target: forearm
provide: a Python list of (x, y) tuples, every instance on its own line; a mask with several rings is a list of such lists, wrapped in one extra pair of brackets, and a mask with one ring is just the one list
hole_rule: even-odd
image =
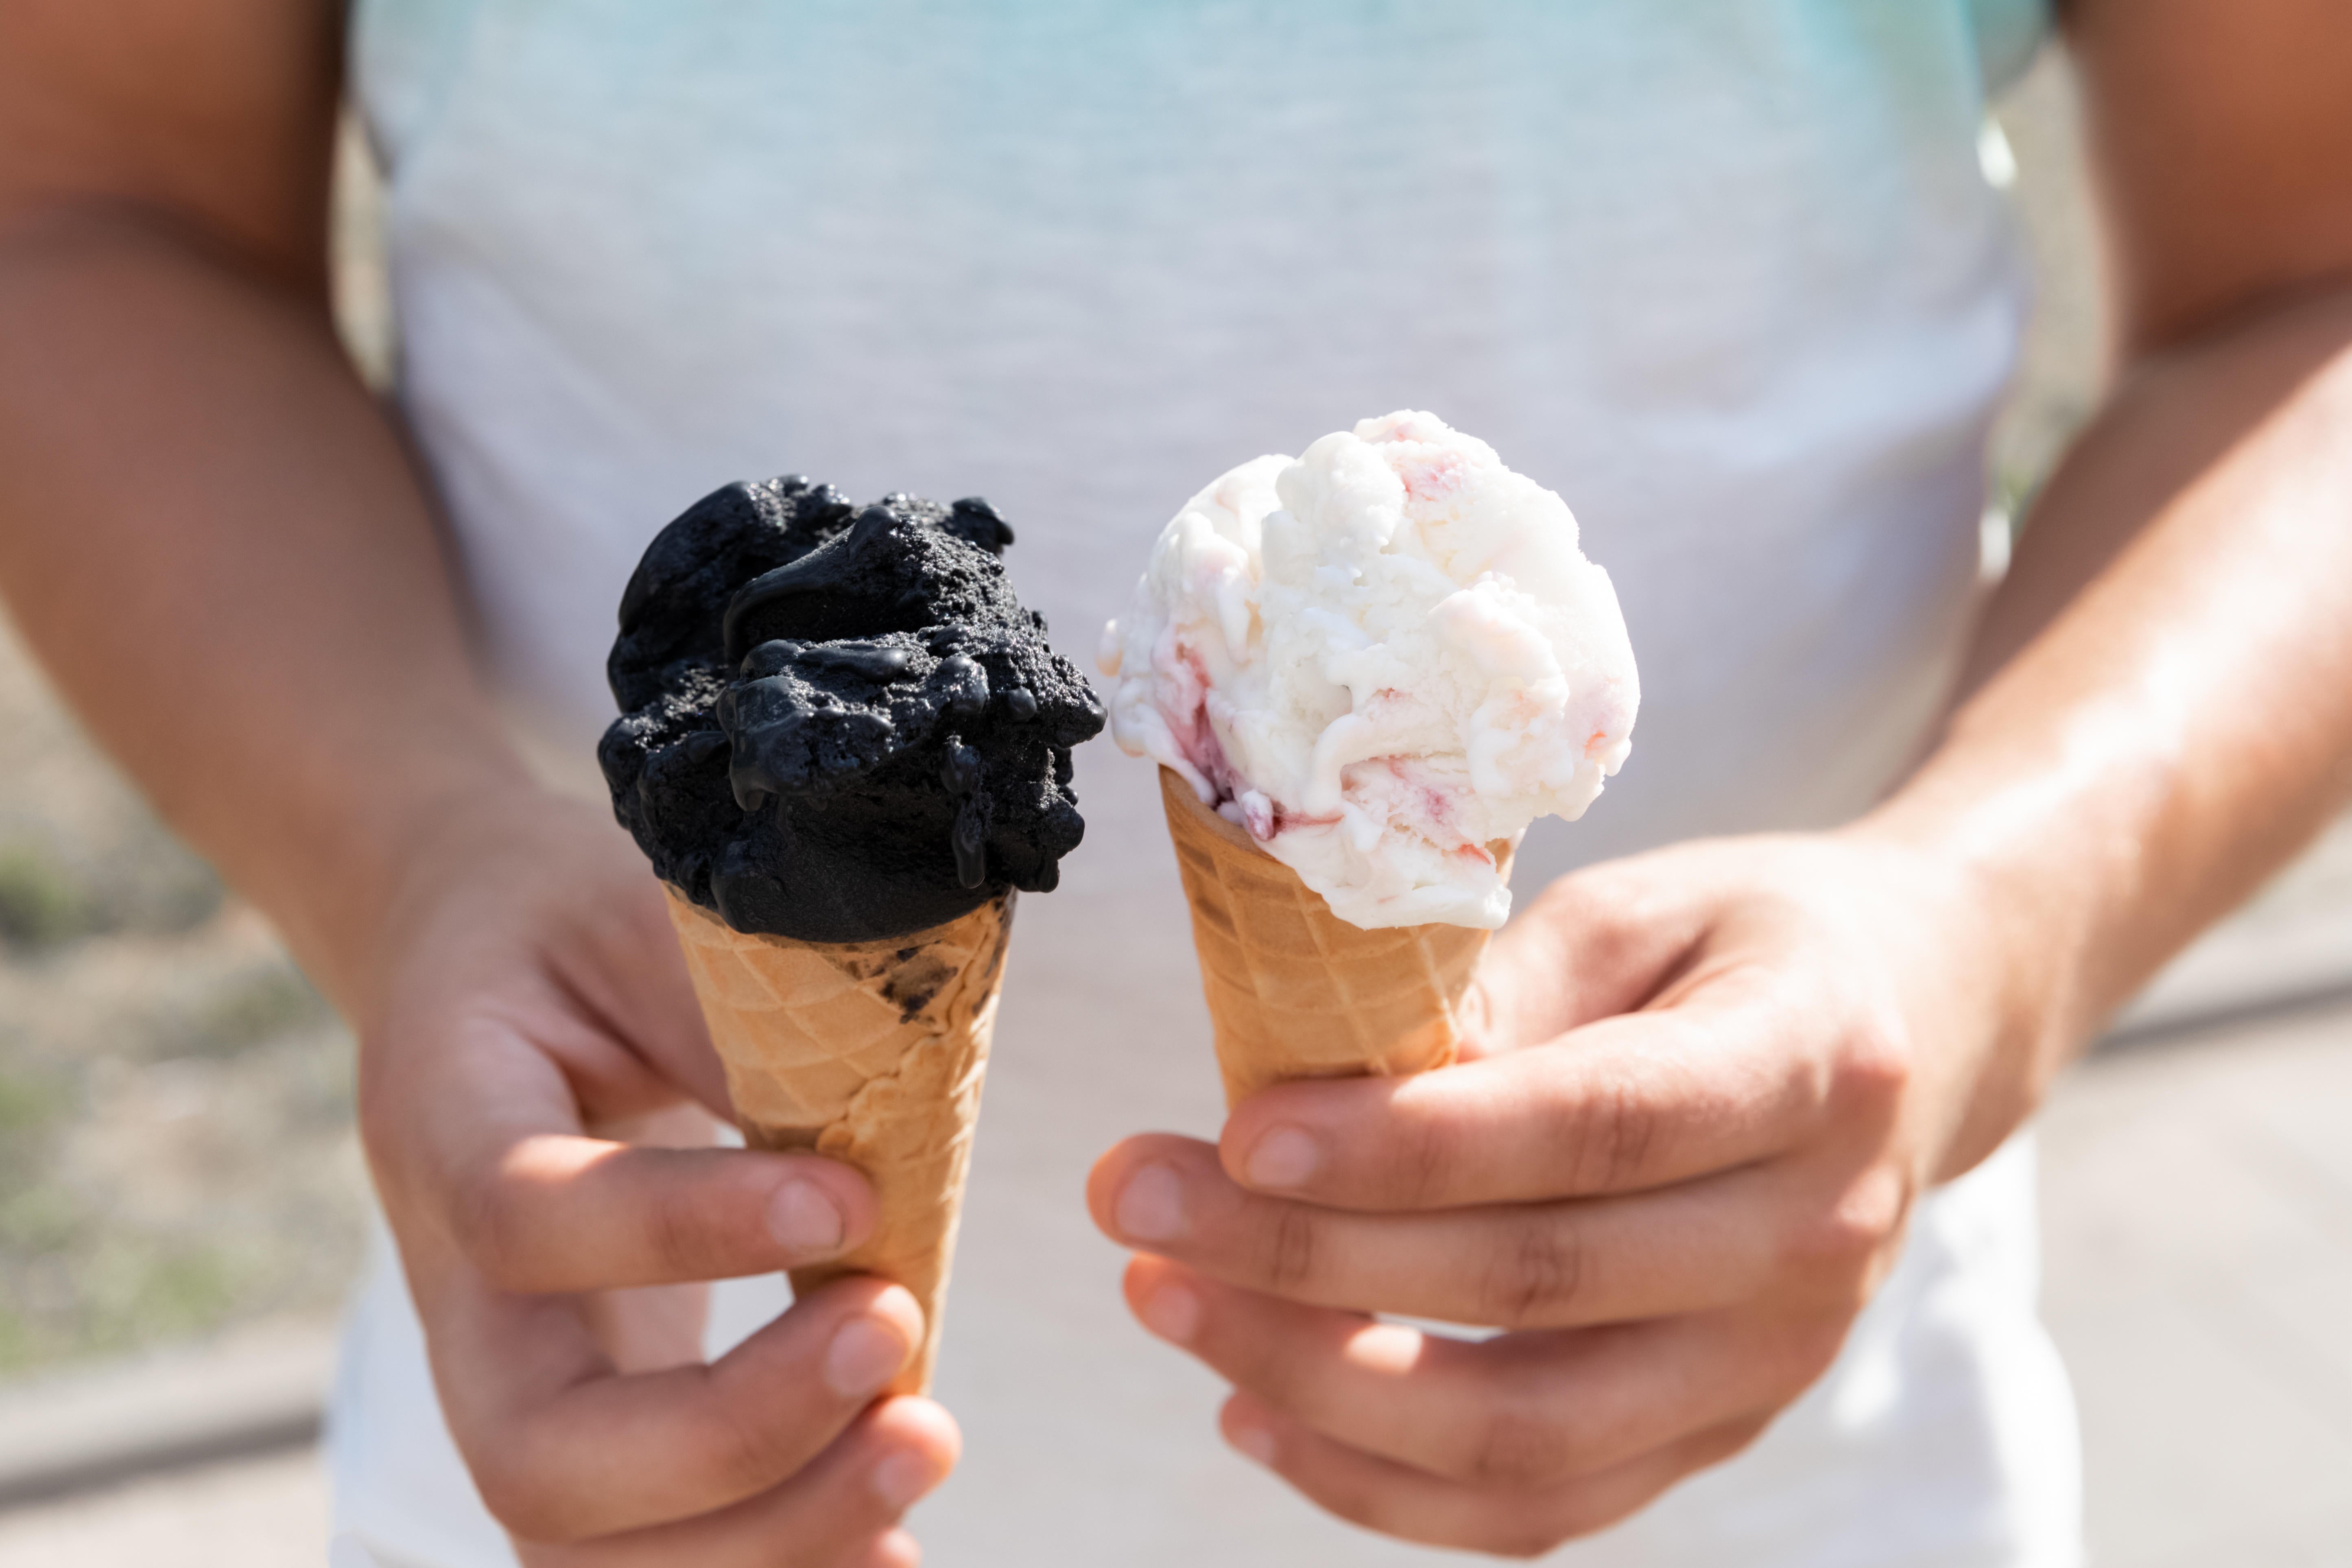
[(397, 436), (342, 358), (320, 300), (244, 270), (195, 238), (132, 209), (58, 209), (0, 231), (0, 582), (24, 632), (95, 732), (183, 833), (280, 923), (302, 960), (347, 1007), (365, 1007), (365, 954), (419, 832), (450, 800), (521, 777), (468, 663), (448, 572), (423, 489)]
[(1971, 655), (1960, 705), (1928, 762), (1863, 828), (1900, 837), (1963, 869), (1997, 913), (1991, 938), (2003, 1003), (1995, 1050), (2008, 1088), (1977, 1113), (1998, 1123), (2031, 1103), (2069, 1053), (2194, 932), (2241, 900), (2323, 826), (2346, 797), (2352, 745), (2352, 291), (2312, 294), (2137, 365), (2047, 487)]

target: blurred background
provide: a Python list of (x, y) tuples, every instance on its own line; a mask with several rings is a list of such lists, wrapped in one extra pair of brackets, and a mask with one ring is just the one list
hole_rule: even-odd
[[(165, 831), (66, 715), (5, 623), (0, 621), (0, 1565), (232, 1564), (257, 1568), (322, 1561), (326, 1500), (311, 1453), (337, 1309), (360, 1263), (365, 1176), (352, 1129), (352, 1041), (259, 920)], [(2238, 917), (2183, 956), (2064, 1083), (2043, 1119), (2048, 1310), (2083, 1397), (2095, 1561), (2110, 1568), (2352, 1565), (2352, 831), (2339, 828)], [(2039, 306), (2022, 374), (1993, 443), (1991, 544), (2100, 395), (2105, 331), (2100, 276), (2064, 61), (2053, 50), (2000, 104), (1982, 147), (1989, 178), (2008, 182), (2040, 277)], [(354, 359), (382, 385), (394, 355), (370, 169), (359, 139), (347, 134), (338, 174), (338, 311)], [(1325, 1561), (1345, 1561), (1347, 1532), (1327, 1526)]]

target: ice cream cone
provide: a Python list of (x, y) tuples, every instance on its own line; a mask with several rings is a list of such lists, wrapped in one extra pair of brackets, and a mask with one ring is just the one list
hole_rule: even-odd
[(848, 1273), (870, 1273), (895, 1280), (913, 1292), (926, 1314), (925, 1343), (891, 1391), (919, 1394), (928, 1389), (938, 1349), (941, 1314), (1013, 911), (1011, 892), (947, 924), (892, 941), (820, 944), (740, 932), (666, 886), (672, 918), (746, 1139), (756, 1148), (813, 1151), (856, 1166), (871, 1179), (879, 1201), (878, 1221), (869, 1240), (838, 1260), (791, 1272), (796, 1292)]
[[(1277, 1081), (1297, 1079), (1411, 1074), (1453, 1061), (1462, 1037), (1458, 1009), (1491, 933), (1449, 923), (1368, 931), (1339, 919), (1291, 868), (1258, 848), (1246, 833), (1203, 805), (1182, 777), (1163, 766), (1160, 774), (1165, 811), (1188, 899), (1218, 1058), (1229, 1106)], [(1490, 846), (1507, 877), (1513, 845), (1502, 840)]]

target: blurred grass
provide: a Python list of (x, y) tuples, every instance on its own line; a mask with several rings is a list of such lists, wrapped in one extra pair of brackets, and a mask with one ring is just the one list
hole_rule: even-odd
[(0, 939), (16, 946), (32, 948), (49, 946), (84, 933), (92, 924), (92, 912), (79, 888), (39, 847), (21, 843), (0, 847)]
[(350, 1039), (257, 915), (226, 895), (213, 869), (173, 837), (60, 709), (22, 649), (0, 625), (0, 1375), (129, 1352), (258, 1317), (328, 1313), (340, 1302), (359, 1261), (365, 1185), (351, 1130), (352, 1065)]
[(246, 973), (159, 1016), (126, 1008), (110, 1021), (144, 1027), (93, 1030), (94, 1038), (45, 1041), (12, 1026), (0, 1038), (0, 1374), (190, 1337), (247, 1317), (329, 1311), (341, 1300), (357, 1260), (362, 1180), (350, 1138), (351, 1078), (348, 1041), (338, 1027), (320, 1026), (317, 997), (290, 973)]
[(102, 855), (67, 855), (39, 837), (24, 836), (0, 845), (0, 943), (17, 950), (38, 951), (92, 935), (125, 932), (178, 933), (200, 925), (221, 907), (225, 891), (212, 868), (151, 821), (131, 826)]
[(186, 1044), (192, 1051), (210, 1056), (232, 1056), (250, 1047), (268, 1041), (299, 1026), (324, 1020), (329, 1012), (323, 1000), (299, 971), (271, 967), (237, 976), (205, 1000), (188, 1019)]

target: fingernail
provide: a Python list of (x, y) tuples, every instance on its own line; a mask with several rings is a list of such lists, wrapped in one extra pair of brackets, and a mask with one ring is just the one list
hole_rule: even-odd
[(812, 1182), (792, 1180), (781, 1186), (771, 1200), (767, 1220), (773, 1237), (788, 1251), (801, 1257), (827, 1257), (840, 1250), (845, 1237), (845, 1221), (841, 1210), (823, 1188)]
[(1253, 1426), (1235, 1426), (1228, 1439), (1236, 1449), (1261, 1465), (1272, 1467), (1276, 1456), (1276, 1445), (1271, 1433), (1264, 1428)]
[(1175, 1171), (1164, 1165), (1147, 1165), (1129, 1177), (1115, 1206), (1114, 1222), (1124, 1236), (1139, 1240), (1164, 1240), (1175, 1238), (1183, 1229), (1181, 1183)]
[(1252, 1186), (1259, 1188), (1290, 1188), (1303, 1185), (1315, 1173), (1321, 1162), (1318, 1143), (1309, 1134), (1295, 1127), (1278, 1126), (1258, 1140), (1245, 1162), (1245, 1177)]
[(900, 1510), (911, 1506), (935, 1486), (939, 1479), (932, 1458), (919, 1450), (907, 1449), (890, 1454), (877, 1463), (871, 1476), (871, 1486), (888, 1510)]
[(897, 1331), (876, 1318), (861, 1317), (850, 1320), (836, 1331), (826, 1352), (825, 1375), (829, 1386), (842, 1397), (861, 1397), (877, 1392), (905, 1365), (911, 1349)]
[(1190, 1343), (1197, 1331), (1202, 1313), (1202, 1303), (1197, 1294), (1182, 1285), (1166, 1282), (1145, 1298), (1139, 1313), (1146, 1327), (1161, 1338), (1180, 1345)]

